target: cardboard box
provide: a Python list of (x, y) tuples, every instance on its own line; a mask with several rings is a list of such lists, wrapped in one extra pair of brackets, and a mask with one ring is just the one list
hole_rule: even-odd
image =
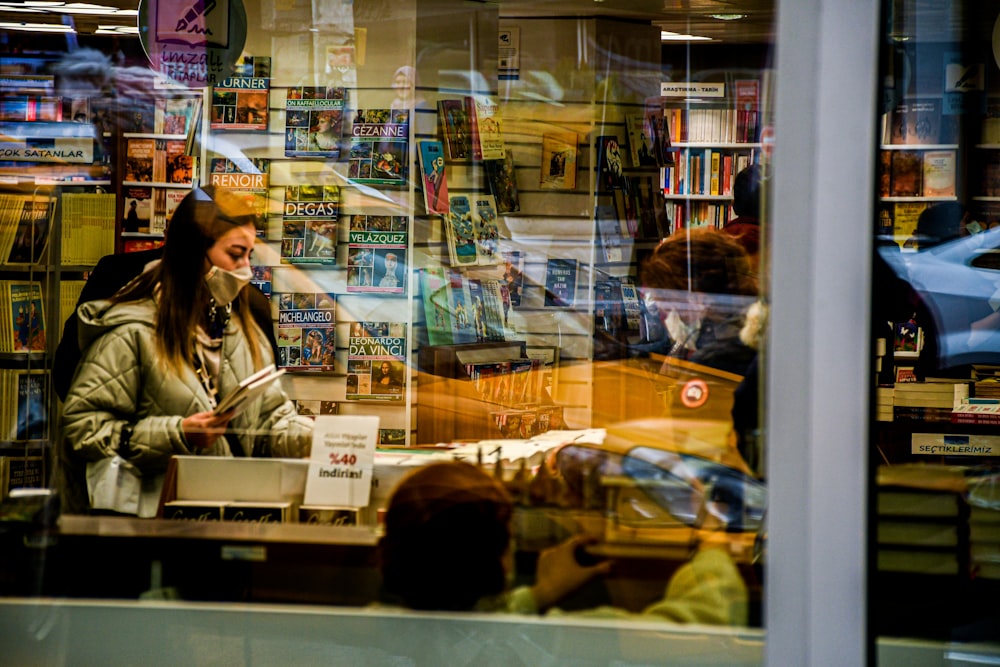
[(308, 468), (308, 461), (304, 459), (281, 459), (185, 456), (178, 456), (173, 459), (176, 463), (176, 500), (269, 503), (283, 502), (300, 505), (303, 499)]

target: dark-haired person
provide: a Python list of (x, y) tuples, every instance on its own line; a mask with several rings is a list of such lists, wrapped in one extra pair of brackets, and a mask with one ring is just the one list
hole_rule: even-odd
[(760, 191), (763, 174), (761, 165), (752, 165), (740, 171), (734, 179), (732, 209), (736, 216), (722, 227), (723, 232), (735, 238), (747, 252), (751, 259), (751, 264), (755, 271), (758, 270), (761, 227), (760, 223), (761, 211)]
[(144, 482), (158, 478), (174, 454), (303, 456), (308, 452), (313, 422), (300, 416), (278, 383), (244, 405), (240, 413), (213, 414), (214, 405), (248, 376), (274, 362), (271, 348), (249, 311), (250, 256), (256, 240), (255, 216), (241, 196), (208, 186), (195, 189), (181, 201), (174, 215), (161, 259), (109, 299), (84, 303), (78, 311), (82, 359), (71, 384), (62, 412), (62, 485), (66, 512), (88, 511), (93, 488), (88, 489), (87, 465), (116, 455), (142, 472)]
[[(559, 613), (555, 607), (564, 597), (595, 577), (610, 572), (611, 561), (583, 565), (578, 562), (574, 552), (589, 540), (579, 535), (539, 553), (534, 585), (509, 589), (514, 571), (511, 522), (514, 508), (509, 494), (499, 483), (476, 466), (457, 460), (426, 465), (405, 476), (391, 494), (385, 517), (385, 533), (379, 544), (380, 565), (386, 602), (424, 611), (478, 611), (535, 614), (545, 612)], [(657, 618), (679, 622), (742, 625), (747, 621), (747, 590), (729, 555), (718, 549), (703, 549), (673, 575), (662, 599), (643, 610), (641, 615), (610, 607), (601, 607), (572, 613), (587, 616), (634, 618)]]

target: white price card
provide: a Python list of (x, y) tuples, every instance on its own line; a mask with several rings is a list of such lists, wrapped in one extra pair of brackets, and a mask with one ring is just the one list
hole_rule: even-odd
[(369, 505), (375, 449), (380, 419), (373, 416), (317, 415), (312, 444), (309, 469), (305, 490), (305, 504), (360, 508)]

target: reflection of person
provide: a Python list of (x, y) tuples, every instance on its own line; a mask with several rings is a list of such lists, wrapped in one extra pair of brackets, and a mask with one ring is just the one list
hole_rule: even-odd
[[(386, 511), (385, 532), (379, 543), (380, 566), (387, 602), (419, 610), (466, 611), (493, 611), (530, 614), (553, 610), (554, 605), (594, 577), (611, 571), (610, 561), (581, 566), (574, 553), (593, 540), (579, 535), (539, 553), (534, 585), (508, 589), (508, 582), (514, 577), (511, 522), (514, 507), (510, 495), (498, 482), (470, 463), (455, 461), (429, 464), (405, 476), (393, 491)], [(720, 549), (703, 549), (673, 575), (662, 598), (638, 615), (606, 606), (574, 613), (596, 617), (657, 618), (679, 622), (746, 624), (747, 590), (731, 559)]]
[(296, 458), (307, 453), (311, 438), (312, 421), (300, 418), (279, 384), (272, 384), (263, 394), (247, 401), (239, 414), (212, 412), (220, 397), (229, 394), (241, 380), (274, 361), (264, 335), (249, 314), (250, 255), (256, 241), (256, 216), (242, 197), (209, 185), (192, 191), (181, 201), (173, 217), (161, 259), (109, 299), (89, 302), (79, 308), (79, 338), (84, 357), (72, 382), (63, 408), (63, 483), (67, 510), (74, 513), (89, 508), (86, 465), (116, 454), (136, 467), (150, 483), (158, 480), (173, 455), (195, 453), (219, 456), (248, 456), (255, 453)]
[(137, 200), (132, 199), (129, 204), (129, 209), (126, 215), (124, 226), (124, 231), (129, 232), (139, 232), (139, 222), (140, 222), (137, 211)]
[(309, 133), (309, 151), (328, 151), (337, 148), (339, 138), (335, 132), (334, 122), (330, 112), (319, 112), (317, 115), (315, 128)]
[(378, 287), (394, 288), (399, 286), (399, 280), (396, 274), (398, 263), (397, 256), (391, 252), (385, 254), (384, 263), (384, 274), (379, 283)]
[(669, 355), (742, 375), (755, 352), (739, 340), (739, 331), (742, 326), (744, 312), (757, 296), (757, 282), (747, 254), (740, 244), (730, 236), (713, 228), (682, 230), (663, 240), (640, 267), (641, 292), (648, 312), (662, 323), (669, 341)]
[(392, 81), (392, 86), (395, 96), (390, 106), (392, 110), (407, 110), (418, 103), (418, 91), (416, 91), (417, 81), (416, 71), (413, 67), (407, 66), (401, 66), (395, 71)]
[(760, 165), (752, 165), (740, 171), (734, 179), (732, 209), (737, 216), (723, 226), (722, 231), (735, 238), (750, 256), (752, 268), (757, 271), (759, 262), (760, 224), (761, 207), (760, 200), (760, 191), (762, 180), (762, 169)]

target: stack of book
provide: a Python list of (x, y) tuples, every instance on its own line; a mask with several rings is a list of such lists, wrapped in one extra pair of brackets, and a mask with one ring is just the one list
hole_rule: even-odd
[(967, 575), (969, 566), (968, 547), (968, 506), (964, 499), (966, 468), (958, 466), (895, 465), (881, 467), (878, 474), (877, 507), (877, 567), (880, 572), (900, 572), (939, 575)]
[(996, 580), (1000, 579), (1000, 505), (995, 504), (989, 505), (985, 504), (981, 506), (974, 504), (975, 498), (970, 498), (969, 535), (971, 558), (971, 565), (973, 572), (977, 578)]
[(893, 415), (896, 420), (913, 420), (946, 422), (951, 421), (953, 411), (961, 402), (970, 396), (970, 381), (946, 380), (918, 382), (896, 383), (893, 392)]

